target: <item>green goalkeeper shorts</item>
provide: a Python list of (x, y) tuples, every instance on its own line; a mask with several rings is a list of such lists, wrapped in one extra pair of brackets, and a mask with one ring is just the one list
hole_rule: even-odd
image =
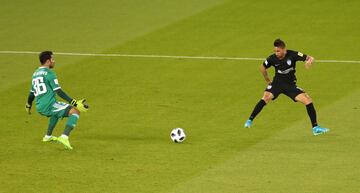
[(47, 109), (38, 111), (41, 115), (49, 117), (53, 117), (54, 116), (61, 119), (65, 117), (68, 117), (68, 114), (72, 107), (68, 104), (63, 102), (56, 102), (51, 105)]

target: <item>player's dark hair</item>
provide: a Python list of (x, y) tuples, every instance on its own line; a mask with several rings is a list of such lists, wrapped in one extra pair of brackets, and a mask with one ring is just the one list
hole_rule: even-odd
[(286, 46), (285, 42), (282, 40), (278, 38), (278, 40), (277, 38), (274, 42), (274, 47), (276, 47), (285, 48)]
[(52, 58), (53, 52), (51, 51), (44, 51), (39, 54), (39, 58), (40, 62), (42, 65), (46, 63), (46, 61)]

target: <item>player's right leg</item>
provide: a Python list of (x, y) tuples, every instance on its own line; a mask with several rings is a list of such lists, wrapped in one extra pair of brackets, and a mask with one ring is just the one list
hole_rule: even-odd
[(57, 137), (53, 136), (52, 137), (52, 133), (57, 123), (59, 118), (56, 116), (51, 116), (49, 119), (48, 129), (46, 134), (43, 138), (42, 141), (45, 142), (49, 142), (56, 141), (57, 139)]
[(65, 127), (63, 134), (59, 137), (58, 136), (58, 141), (64, 145), (66, 149), (73, 149), (71, 145), (70, 146), (69, 137), (70, 133), (74, 128), (75, 127), (80, 116), (80, 111), (74, 107), (69, 106), (68, 112), (66, 116), (68, 117), (68, 120)]
[(261, 111), (265, 105), (269, 103), (273, 98), (274, 100), (274, 95), (269, 91), (265, 91), (261, 100), (257, 103), (252, 112), (248, 120), (245, 122), (244, 127), (246, 128), (250, 128), (252, 124), (252, 123), (255, 118)]

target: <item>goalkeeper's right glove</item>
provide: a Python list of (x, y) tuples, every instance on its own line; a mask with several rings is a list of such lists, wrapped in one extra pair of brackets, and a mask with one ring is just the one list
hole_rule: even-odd
[(74, 99), (73, 98), (70, 102), (70, 104), (74, 106), (81, 112), (87, 112), (87, 111), (89, 107), (87, 104), (85, 104), (86, 99), (82, 99), (78, 101)]

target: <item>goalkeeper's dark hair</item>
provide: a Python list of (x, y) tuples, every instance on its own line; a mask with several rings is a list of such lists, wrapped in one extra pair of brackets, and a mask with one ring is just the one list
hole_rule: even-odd
[(39, 54), (39, 58), (40, 62), (42, 65), (46, 63), (46, 61), (52, 58), (53, 52), (51, 51), (44, 51)]
[(274, 43), (274, 47), (285, 48), (286, 46), (285, 42), (279, 38), (275, 40)]

